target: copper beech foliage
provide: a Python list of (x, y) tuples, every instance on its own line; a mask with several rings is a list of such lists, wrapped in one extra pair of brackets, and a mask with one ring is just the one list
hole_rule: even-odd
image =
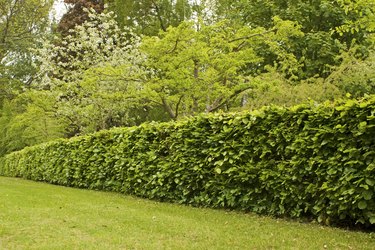
[(67, 35), (69, 30), (75, 28), (75, 26), (83, 24), (83, 23), (89, 19), (88, 13), (83, 10), (86, 9), (92, 9), (96, 11), (96, 12), (100, 14), (104, 9), (104, 1), (102, 0), (64, 0), (65, 3), (74, 5), (73, 6), (66, 14), (64, 14), (58, 25), (58, 30), (63, 36)]

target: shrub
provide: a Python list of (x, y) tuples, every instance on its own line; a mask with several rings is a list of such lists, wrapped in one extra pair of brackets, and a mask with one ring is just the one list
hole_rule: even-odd
[(375, 223), (375, 135), (375, 96), (359, 101), (352, 100), (336, 104), (304, 105), (291, 108), (268, 107), (256, 112), (246, 113), (204, 115), (174, 123), (152, 123), (130, 128), (118, 128), (68, 140), (63, 139), (32, 147), (5, 156), (0, 163), (0, 175), (13, 176), (62, 185), (119, 192), (157, 200), (218, 208), (227, 208), (279, 216), (316, 218), (319, 222), (352, 225), (356, 223), (368, 226)]

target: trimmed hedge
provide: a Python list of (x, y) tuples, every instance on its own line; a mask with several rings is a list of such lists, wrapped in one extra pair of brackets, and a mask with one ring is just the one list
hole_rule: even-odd
[(316, 218), (319, 222), (352, 225), (356, 223), (368, 226), (375, 223), (375, 96), (359, 101), (352, 100), (338, 104), (307, 105), (290, 108), (268, 107), (253, 113), (219, 114), (201, 116), (177, 123), (147, 124), (138, 127), (115, 129), (68, 140), (59, 140), (25, 149), (5, 156), (0, 163), (0, 175), (19, 177), (61, 185), (119, 192), (162, 201), (169, 201), (200, 206), (235, 209), (279, 216)]

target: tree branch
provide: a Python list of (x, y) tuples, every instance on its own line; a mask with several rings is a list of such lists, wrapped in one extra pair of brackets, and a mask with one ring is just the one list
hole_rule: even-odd
[(176, 105), (175, 110), (175, 119), (177, 119), (179, 112), (179, 107), (181, 103), (184, 96), (185, 95), (181, 95)]
[(252, 86), (248, 86), (242, 89), (237, 90), (233, 93), (227, 98), (223, 101), (223, 97), (221, 97), (215, 100), (215, 102), (206, 109), (206, 111), (207, 113), (216, 111), (217, 110), (224, 106), (225, 104), (238, 95), (247, 90), (252, 88)]
[(166, 99), (163, 97), (161, 97), (162, 103), (164, 108), (172, 119), (175, 120), (177, 118), (176, 115), (169, 104), (168, 104)]
[(5, 27), (3, 33), (3, 39), (2, 37), (1, 42), (5, 44), (8, 34), (10, 24), (11, 20), (13, 17), (15, 10), (17, 3), (18, 5), (18, 0), (15, 0), (13, 5), (10, 7), (9, 14), (5, 16), (6, 22)]
[(174, 52), (177, 48), (179, 41), (178, 37), (175, 42), (174, 46), (171, 50), (166, 52), (166, 54), (170, 54)]
[(163, 21), (162, 16), (161, 16), (159, 7), (154, 0), (151, 1), (154, 6), (157, 16), (159, 20), (161, 29), (165, 32), (167, 31)]

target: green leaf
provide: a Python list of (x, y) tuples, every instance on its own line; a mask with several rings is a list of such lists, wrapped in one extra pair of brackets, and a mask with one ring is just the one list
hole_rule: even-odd
[(358, 203), (358, 208), (362, 210), (366, 209), (367, 207), (367, 202), (363, 200)]
[(365, 131), (367, 126), (367, 122), (365, 121), (362, 122), (358, 125), (358, 129), (361, 131)]
[(374, 179), (371, 179), (367, 178), (366, 180), (366, 184), (370, 186), (374, 186), (375, 182)]
[(215, 172), (219, 174), (223, 173), (221, 172), (223, 171), (219, 168), (215, 168)]
[(373, 192), (370, 190), (365, 190), (362, 194), (364, 199), (367, 200), (371, 200), (373, 195)]

